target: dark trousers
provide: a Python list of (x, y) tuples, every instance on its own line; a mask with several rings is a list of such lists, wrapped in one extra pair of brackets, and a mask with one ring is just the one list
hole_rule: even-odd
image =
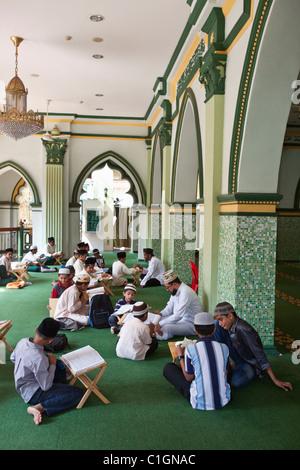
[(75, 406), (79, 403), (84, 393), (81, 388), (66, 384), (66, 375), (65, 366), (57, 359), (57, 366), (52, 387), (46, 391), (44, 391), (40, 388), (36, 391), (30, 400), (30, 404), (36, 405), (40, 404), (43, 408), (46, 414), (50, 416)]
[(175, 363), (170, 363), (166, 364), (163, 370), (163, 374), (166, 379), (189, 401), (190, 403), (190, 390), (191, 382), (187, 381), (184, 376), (181, 367), (177, 366)]
[[(152, 287), (159, 286), (161, 285), (160, 281), (155, 278), (150, 278), (146, 283), (144, 286), (145, 287)], [(145, 274), (142, 274), (140, 277), (142, 280), (145, 276)]]
[(215, 323), (216, 329), (213, 335), (213, 339), (219, 343), (223, 343), (228, 346), (230, 358), (235, 362), (235, 367), (233, 370), (231, 369), (228, 377), (228, 381), (232, 387), (237, 388), (243, 387), (249, 383), (257, 377), (256, 370), (254, 366), (240, 357), (234, 347), (231, 341), (228, 331), (223, 329), (219, 324), (217, 320)]
[(153, 336), (152, 341), (149, 348), (147, 352), (146, 351), (145, 359), (150, 355), (157, 349), (158, 345), (158, 341), (156, 337), (154, 337)]

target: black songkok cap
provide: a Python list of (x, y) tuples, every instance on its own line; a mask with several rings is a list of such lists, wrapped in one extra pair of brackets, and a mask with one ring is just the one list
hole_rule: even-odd
[(53, 338), (56, 336), (60, 328), (60, 323), (52, 318), (47, 317), (42, 321), (37, 330), (40, 335), (46, 339)]

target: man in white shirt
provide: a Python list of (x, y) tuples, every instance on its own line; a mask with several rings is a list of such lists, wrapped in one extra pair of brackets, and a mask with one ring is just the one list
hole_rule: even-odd
[(112, 286), (123, 286), (129, 282), (133, 281), (128, 279), (124, 276), (130, 276), (136, 273), (136, 269), (134, 268), (128, 268), (125, 263), (126, 259), (126, 252), (119, 252), (117, 253), (118, 261), (113, 262), (112, 269), (112, 275), (113, 277)]
[(141, 277), (140, 287), (146, 287), (159, 286), (164, 284), (163, 274), (165, 271), (165, 267), (163, 263), (158, 258), (153, 255), (153, 249), (149, 248), (143, 248), (144, 259), (149, 263), (147, 269), (139, 265), (135, 265), (144, 270), (143, 271)]
[(164, 274), (164, 281), (167, 291), (170, 292), (171, 296), (165, 308), (161, 311), (156, 311), (153, 313), (159, 313), (162, 317), (155, 330), (157, 339), (164, 340), (171, 338), (174, 336), (181, 336), (194, 335), (194, 319), (196, 314), (202, 312), (202, 306), (199, 298), (193, 290), (179, 279), (177, 275), (171, 269)]
[(152, 323), (146, 324), (144, 323), (147, 319), (149, 307), (143, 302), (136, 302), (133, 306), (133, 310), (132, 310), (134, 318), (125, 322), (121, 329), (119, 339), (116, 345), (116, 352), (118, 357), (134, 360), (144, 360), (157, 349), (158, 344), (157, 339), (153, 337), (154, 331), (154, 326)]
[(89, 276), (78, 276), (74, 285), (65, 290), (59, 298), (55, 312), (54, 318), (58, 321), (65, 318), (70, 319), (76, 322), (80, 325), (85, 326), (89, 324), (89, 306), (87, 303), (89, 297), (87, 290), (90, 280)]

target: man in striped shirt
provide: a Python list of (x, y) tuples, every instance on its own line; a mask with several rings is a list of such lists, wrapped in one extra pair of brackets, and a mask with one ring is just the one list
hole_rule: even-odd
[(165, 377), (191, 404), (193, 408), (203, 410), (216, 410), (225, 406), (231, 400), (231, 392), (230, 387), (227, 381), (227, 376), (229, 365), (229, 351), (227, 346), (212, 339), (212, 335), (215, 329), (214, 320), (212, 315), (205, 312), (196, 314), (194, 322), (195, 330), (199, 338), (195, 344), (187, 346), (185, 352), (181, 345), (176, 345), (176, 352), (180, 363), (180, 367), (173, 363), (166, 364), (163, 373)]

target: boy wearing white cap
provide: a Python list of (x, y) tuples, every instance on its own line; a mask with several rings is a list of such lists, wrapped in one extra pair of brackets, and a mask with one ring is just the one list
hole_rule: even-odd
[(176, 345), (176, 350), (180, 367), (173, 363), (167, 364), (164, 368), (163, 374), (168, 381), (189, 401), (193, 408), (203, 410), (216, 410), (222, 408), (230, 401), (231, 397), (230, 387), (227, 381), (227, 375), (229, 368), (229, 351), (226, 345), (213, 341), (212, 336), (215, 329), (214, 319), (212, 315), (205, 312), (201, 312), (196, 315), (194, 321), (195, 331), (199, 338), (195, 344), (190, 345), (184, 350), (181, 345)]
[(174, 336), (185, 336), (194, 334), (194, 318), (196, 314), (201, 312), (202, 308), (199, 297), (197, 295), (193, 290), (179, 279), (177, 275), (171, 269), (163, 274), (165, 286), (167, 290), (171, 295), (170, 299), (165, 307), (161, 312), (157, 311), (153, 313), (159, 313), (162, 317), (155, 330), (157, 339), (164, 340), (171, 338)]
[(73, 285), (73, 282), (69, 279), (70, 273), (70, 269), (67, 267), (61, 267), (59, 270), (58, 275), (58, 279), (59, 279), (58, 283), (54, 286), (51, 294), (51, 298), (59, 298), (67, 288)]
[(29, 251), (25, 255), (22, 260), (22, 263), (25, 263), (28, 267), (28, 271), (40, 271), (40, 267), (43, 263), (40, 260), (40, 256), (37, 254), (38, 248), (36, 245), (31, 245)]
[[(121, 328), (118, 324), (118, 318), (117, 316), (120, 309), (123, 310), (123, 313), (127, 313), (133, 309), (129, 307), (132, 306), (137, 302), (134, 299), (136, 292), (136, 287), (132, 284), (128, 284), (124, 287), (123, 294), (123, 298), (119, 299), (116, 303), (114, 312), (108, 317), (108, 322), (111, 328), (111, 333), (113, 334), (118, 333)], [(126, 308), (126, 312), (124, 311)], [(127, 307), (128, 305), (128, 311)]]
[(127, 321), (125, 323), (121, 329), (119, 339), (116, 345), (116, 352), (118, 357), (134, 360), (144, 360), (157, 349), (158, 343), (154, 335), (154, 326), (152, 323), (146, 324), (144, 323), (147, 319), (149, 307), (143, 302), (136, 302), (133, 307), (132, 311), (134, 318)]

